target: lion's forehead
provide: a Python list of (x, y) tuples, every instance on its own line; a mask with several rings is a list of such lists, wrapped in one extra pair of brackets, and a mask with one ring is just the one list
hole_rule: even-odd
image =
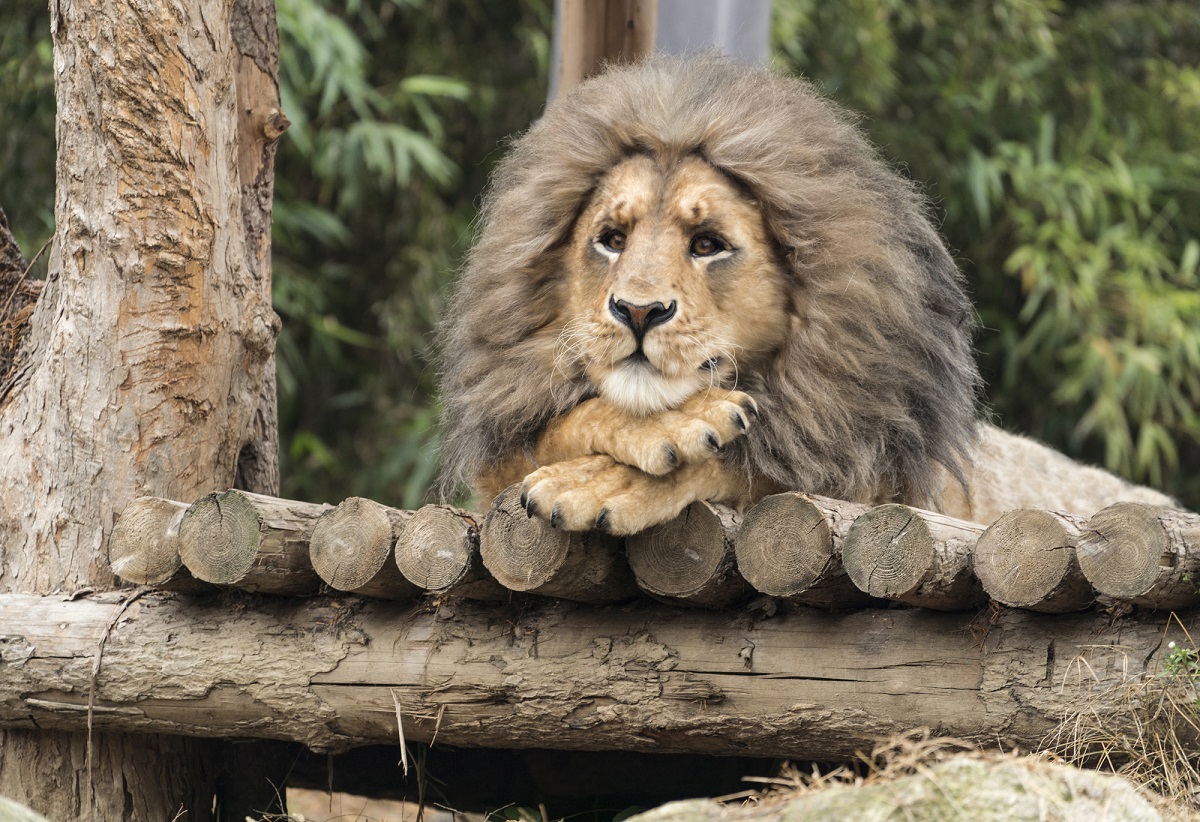
[(687, 158), (665, 169), (648, 157), (639, 156), (625, 160), (611, 170), (597, 192), (598, 218), (621, 225), (631, 226), (651, 216), (661, 216), (674, 223), (686, 226), (700, 226), (722, 217), (745, 217), (753, 208), (725, 177), (699, 158)]

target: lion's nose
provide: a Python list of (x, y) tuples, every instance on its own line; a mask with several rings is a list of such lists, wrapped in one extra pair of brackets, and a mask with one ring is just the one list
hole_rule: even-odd
[(639, 339), (652, 328), (665, 323), (674, 316), (678, 304), (674, 299), (667, 306), (660, 302), (656, 302), (646, 305), (635, 305), (611, 296), (608, 305), (611, 314), (631, 329)]

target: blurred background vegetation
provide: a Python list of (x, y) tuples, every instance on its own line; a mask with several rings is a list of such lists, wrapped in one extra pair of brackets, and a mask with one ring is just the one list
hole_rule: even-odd
[[(775, 0), (774, 49), (776, 68), (803, 73), (857, 112), (886, 157), (927, 188), (941, 225), (971, 284), (983, 325), (978, 344), (992, 412), (1002, 426), (1032, 434), (1080, 458), (1169, 490), (1194, 509), (1200, 505), (1200, 5), (1193, 1), (915, 0)], [(406, 507), (420, 503), (436, 469), (437, 429), (431, 335), (454, 271), (469, 243), (480, 193), (507, 137), (523, 130), (543, 108), (549, 67), (552, 0), (278, 0), (284, 108), (294, 124), (282, 141), (276, 173), (275, 302), (285, 324), (278, 351), (284, 496), (333, 501), (355, 493)], [(53, 96), (48, 14), (43, 0), (5, 0), (0, 10), (0, 200), (28, 257), (50, 237), (53, 216)]]

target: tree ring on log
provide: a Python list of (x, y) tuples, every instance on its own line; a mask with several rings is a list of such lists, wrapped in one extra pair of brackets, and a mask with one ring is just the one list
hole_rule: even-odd
[(733, 539), (742, 518), (729, 508), (719, 509), (710, 503), (699, 501), (692, 503), (673, 520), (626, 539), (627, 559), (639, 586), (649, 594), (672, 601), (704, 607), (723, 607), (744, 595), (750, 589), (736, 570), (733, 549)]
[(1069, 515), (1034, 509), (1018, 509), (1005, 513), (990, 526), (977, 542), (974, 557), (974, 572), (992, 599), (1011, 607), (1031, 608), (1045, 612), (1061, 612), (1086, 608), (1094, 601), (1094, 594), (1086, 579), (1082, 579), (1075, 556), (1075, 548), (1083, 520)]
[(572, 540), (570, 533), (554, 529), (540, 519), (527, 515), (523, 509), (508, 504), (513, 493), (520, 493), (509, 488), (495, 500), (485, 522), (485, 530), (490, 537), (483, 542), (481, 554), (485, 566), (502, 585), (514, 591), (532, 591), (551, 581), (566, 563)]
[(382, 505), (360, 497), (350, 497), (320, 517), (310, 540), (310, 558), (314, 569), (324, 581), (336, 590), (351, 591), (360, 588), (376, 577), (390, 556), (394, 537), (392, 524)]
[(402, 575), (411, 582), (431, 592), (441, 591), (458, 583), (471, 571), (478, 544), (478, 526), (466, 514), (443, 506), (427, 505), (417, 511), (406, 527), (404, 535), (405, 550), (396, 550), (395, 561)]
[(843, 559), (847, 572), (857, 587), (873, 596), (887, 598), (899, 597), (911, 592), (921, 584), (934, 561), (934, 542), (927, 523), (910, 507), (897, 504), (884, 504), (870, 509), (859, 516), (851, 526), (844, 549)]
[(745, 515), (736, 545), (737, 564), (742, 575), (756, 590), (772, 596), (791, 597), (804, 592), (825, 576), (831, 565), (837, 562), (832, 532), (823, 513), (811, 502), (791, 493), (766, 496)]
[(114, 574), (127, 581), (144, 585), (161, 585), (174, 577), (182, 568), (178, 539), (179, 527), (188, 505), (154, 497), (142, 497), (135, 500), (125, 507), (109, 538), (109, 563)]
[(261, 519), (252, 504), (239, 493), (226, 492), (207, 495), (194, 503), (184, 514), (180, 528), (188, 537), (181, 541), (180, 550), (182, 561), (197, 578), (207, 582), (225, 584), (242, 579), (253, 567), (257, 556), (260, 540)]

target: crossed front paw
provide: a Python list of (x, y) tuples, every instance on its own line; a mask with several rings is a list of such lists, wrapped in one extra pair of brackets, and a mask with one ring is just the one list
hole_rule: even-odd
[(593, 434), (593, 451), (613, 457), (616, 462), (635, 467), (652, 476), (664, 476), (684, 465), (699, 463), (712, 459), (722, 447), (747, 431), (758, 414), (757, 404), (748, 394), (738, 391), (710, 390), (695, 395), (676, 409), (659, 412), (630, 424), (600, 427)]
[(711, 473), (706, 466), (686, 466), (664, 476), (655, 476), (621, 463), (606, 455), (597, 455), (565, 461), (541, 468), (527, 476), (522, 486), (520, 500), (528, 514), (546, 520), (554, 527), (569, 531), (600, 530), (619, 536), (634, 534), (672, 519), (694, 500), (707, 497), (705, 479)]

